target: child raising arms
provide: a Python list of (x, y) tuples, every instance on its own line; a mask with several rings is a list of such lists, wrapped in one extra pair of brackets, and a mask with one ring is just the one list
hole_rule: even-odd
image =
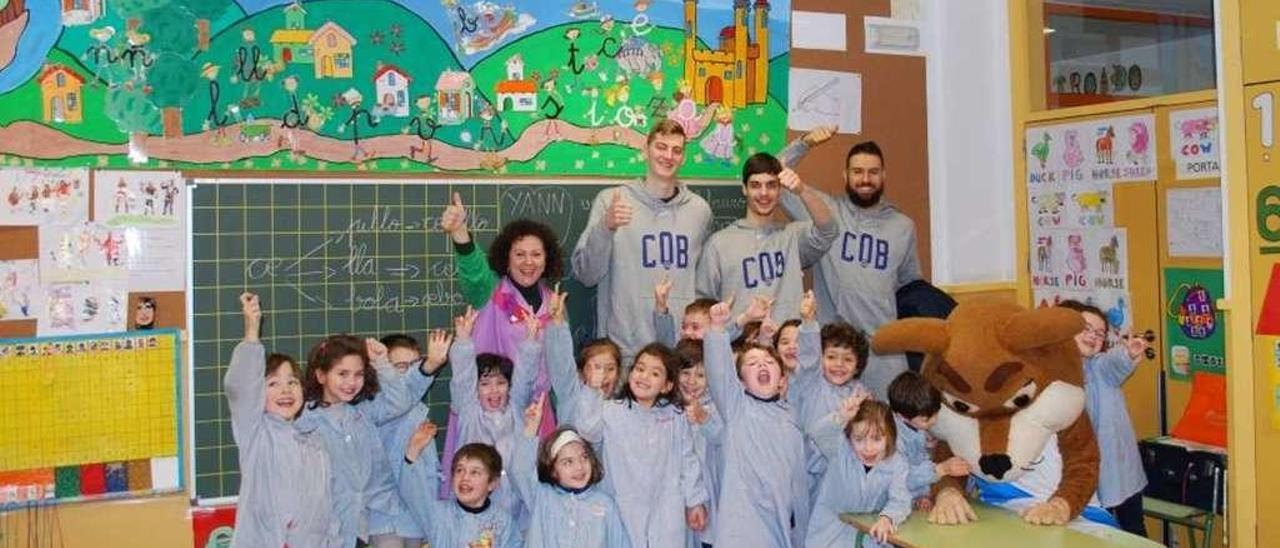
[(299, 420), (299, 428), (315, 428), (323, 441), (332, 466), (331, 489), (334, 511), (344, 545), (354, 545), (359, 538), (374, 546), (388, 546), (398, 542), (395, 529), (395, 519), (403, 510), (391, 469), (379, 436), (378, 427), (402, 415), (425, 394), (433, 379), (431, 373), (422, 368), (403, 376), (396, 372), (388, 360), (386, 348), (375, 339), (360, 340), (349, 335), (331, 335), (315, 345), (309, 353), (307, 374), (303, 383), (306, 411)]
[(481, 546), (492, 548), (518, 548), (521, 544), (518, 532), (510, 514), (500, 505), (492, 504), (490, 496), (498, 488), (502, 475), (503, 459), (492, 446), (480, 443), (466, 444), (455, 453), (452, 465), (450, 500), (441, 500), (436, 497), (441, 479), (437, 454), (434, 443), (437, 427), (429, 421), (422, 421), (414, 431), (402, 455), (403, 463), (399, 483), (409, 513), (423, 532), (430, 546), (450, 547)]
[(531, 517), (525, 543), (527, 548), (631, 548), (630, 539), (614, 499), (598, 486), (604, 476), (604, 471), (593, 447), (570, 426), (561, 426), (539, 443), (536, 434), (542, 419), (543, 401), (537, 401), (526, 409), (523, 434), (517, 444), (515, 460), (511, 466), (513, 482), (530, 508)]
[(749, 343), (735, 362), (725, 326), (729, 323), (732, 303), (717, 303), (710, 311), (710, 327), (703, 340), (708, 383), (712, 399), (725, 421), (722, 445), (723, 465), (720, 497), (713, 536), (717, 545), (735, 547), (789, 547), (802, 545), (803, 532), (792, 532), (792, 516), (806, 508), (808, 501), (805, 479), (803, 437), (788, 403), (781, 398), (784, 382), (781, 360), (772, 348)]
[(280, 354), (267, 355), (259, 339), (261, 311), (258, 295), (244, 293), (240, 297), (244, 318), (245, 332), (243, 341), (236, 346), (224, 379), (224, 387), (231, 415), (233, 435), (237, 444), (242, 476), (233, 543), (235, 547), (294, 546), (342, 547), (330, 500), (330, 463), (321, 441), (313, 432), (295, 428), (294, 420), (302, 409), (301, 373), (295, 360)]
[(856, 531), (839, 520), (839, 513), (856, 513), (879, 512), (879, 518), (870, 531), (871, 538), (884, 544), (911, 512), (911, 496), (907, 487), (908, 464), (896, 451), (896, 426), (887, 404), (869, 399), (869, 393), (862, 387), (841, 404), (839, 409), (811, 426), (809, 434), (828, 461), (828, 468), (821, 482), (809, 525), (806, 546), (813, 547), (853, 546), (856, 541)]
[[(706, 526), (708, 494), (695, 451), (692, 429), (686, 418), (676, 389), (680, 358), (670, 349), (658, 343), (651, 343), (640, 350), (617, 399), (607, 399), (599, 392), (580, 387), (574, 391), (577, 406), (573, 415), (583, 438), (602, 447), (606, 468), (611, 472), (606, 487), (614, 496), (634, 546), (684, 546), (691, 531), (702, 531)], [(571, 355), (572, 348), (562, 306), (556, 306), (556, 314), (547, 335), (549, 344), (561, 345), (552, 355)], [(547, 360), (553, 378), (568, 379), (571, 362), (562, 358)]]

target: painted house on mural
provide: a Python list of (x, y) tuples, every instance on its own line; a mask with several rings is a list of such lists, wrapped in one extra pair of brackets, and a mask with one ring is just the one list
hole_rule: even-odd
[(61, 11), (63, 24), (67, 26), (74, 26), (90, 24), (102, 16), (104, 12), (104, 0), (61, 0)]
[(475, 84), (471, 75), (467, 72), (446, 70), (440, 74), (435, 86), (438, 109), (438, 122), (443, 125), (460, 125), (473, 116), (473, 108)]
[(314, 32), (305, 28), (305, 19), (306, 11), (297, 1), (282, 9), (285, 19), (285, 28), (275, 30), (269, 38), (273, 48), (273, 58), (287, 64), (310, 64), (314, 62), (313, 50), (310, 40)]
[(380, 116), (405, 117), (409, 116), (408, 91), (411, 79), (403, 70), (393, 65), (387, 64), (381, 66), (373, 75), (377, 101), (374, 113)]
[(524, 63), (521, 54), (515, 54), (506, 60), (507, 79), (497, 83), (495, 88), (498, 111), (533, 112), (537, 111), (537, 82), (524, 79)]
[[(768, 98), (768, 42), (768, 13), (770, 6), (768, 0), (754, 0), (751, 21), (747, 22), (748, 0), (734, 0), (733, 13), (733, 24), (723, 27), (719, 34), (719, 48), (715, 50), (697, 49), (698, 27), (697, 0), (684, 0), (685, 33), (684, 50), (685, 71), (684, 80), (692, 84), (694, 99), (699, 104), (721, 103), (732, 108), (742, 108), (749, 104), (766, 103)], [(749, 33), (754, 29), (754, 41)]]
[(315, 69), (314, 74), (315, 79), (330, 78), (353, 78), (353, 47), (357, 43), (354, 37), (336, 23), (330, 21), (321, 26), (313, 33), (308, 42), (313, 52)]
[(58, 123), (77, 124), (83, 121), (83, 108), (81, 90), (85, 80), (68, 66), (59, 64), (50, 64), (45, 67), (38, 80), (40, 85), (43, 110), (43, 121), (47, 123)]

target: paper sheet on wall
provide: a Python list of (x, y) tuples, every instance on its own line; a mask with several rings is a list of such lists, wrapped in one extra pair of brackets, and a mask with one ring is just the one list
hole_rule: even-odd
[(1031, 188), (1028, 195), (1031, 226), (1036, 229), (1111, 227), (1114, 223), (1114, 201), (1112, 195), (1111, 183), (1072, 183), (1066, 184)]
[(1222, 211), (1221, 192), (1219, 187), (1205, 187), (1203, 188), (1170, 188), (1166, 195), (1166, 222), (1168, 253), (1171, 257), (1223, 257)]
[(788, 102), (789, 106), (788, 124), (791, 129), (805, 131), (824, 125), (838, 125), (839, 133), (861, 133), (861, 98), (862, 90), (860, 74), (855, 73), (810, 69), (792, 69), (790, 73)]
[(4, 197), (0, 205), (0, 226), (40, 225), (49, 222), (68, 222), (88, 219), (89, 173), (88, 169), (60, 169), (0, 168), (0, 196)]
[(864, 49), (867, 54), (881, 54), (921, 56), (925, 55), (923, 29), (919, 22), (914, 20), (904, 20), (866, 16), (864, 20), (864, 36), (865, 42)]
[(180, 291), (185, 288), (186, 256), (185, 232), (186, 192), (185, 181), (178, 172), (147, 172), (101, 171), (95, 174), (94, 218), (108, 228), (122, 232), (124, 237), (124, 252), (121, 259), (128, 271), (129, 287), (130, 291)]
[(1052, 306), (1065, 299), (1092, 302), (1108, 314), (1110, 323), (1126, 327), (1130, 322), (1130, 303), (1128, 296), (1127, 234), (1125, 229), (1103, 228), (1080, 229), (1032, 230), (1031, 247), (1032, 284), (1036, 306)]
[(799, 11), (792, 11), (791, 16), (792, 28), (791, 37), (793, 49), (805, 49), (843, 51), (847, 51), (846, 22), (846, 16), (842, 13), (834, 13)]
[(116, 280), (123, 281), (127, 279), (124, 257), (126, 243), (124, 230), (110, 228), (103, 224), (90, 222), (81, 222), (70, 224), (46, 224), (39, 231), (39, 242), (41, 283), (45, 285), (70, 282), (88, 282), (94, 280)]
[(1178, 180), (1216, 178), (1220, 176), (1219, 128), (1217, 108), (1206, 108), (1174, 111), (1170, 113), (1170, 154), (1174, 161)]
[(1035, 192), (1040, 188), (1073, 183), (1096, 182), (1150, 181), (1155, 179), (1155, 148), (1154, 115), (1145, 114), (1029, 128), (1024, 133), (1028, 176), (1027, 183), (1030, 191)]
[(16, 320), (33, 319), (38, 316), (38, 308), (36, 304), (39, 298), (40, 284), (38, 272), (38, 260), (34, 259), (24, 260), (0, 261), (0, 320)]
[(99, 280), (92, 281), (43, 284), (40, 297), (41, 315), (37, 323), (37, 336), (42, 336), (117, 332), (126, 330), (126, 310), (128, 299), (128, 291), (123, 280)]

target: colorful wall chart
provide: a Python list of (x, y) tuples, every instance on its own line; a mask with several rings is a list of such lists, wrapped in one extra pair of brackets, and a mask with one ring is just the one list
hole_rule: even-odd
[(0, 341), (0, 387), (8, 396), (0, 400), (0, 452), (0, 509), (4, 505), (109, 495), (140, 494), (181, 488), (178, 332), (172, 329), (122, 334)]
[(1216, 307), (1215, 300), (1223, 296), (1223, 271), (1218, 269), (1166, 268), (1164, 272), (1164, 297), (1166, 301), (1166, 358), (1171, 378), (1189, 381), (1195, 372), (1225, 374), (1225, 326), (1223, 312)]
[(538, 1), (440, 0), (96, 0), (62, 2), (0, 1), (0, 162), (12, 165), (123, 167), (166, 169), (447, 172), (573, 175), (638, 175), (644, 172), (643, 146), (648, 129), (660, 118), (674, 119), (689, 133), (685, 177), (734, 178), (743, 158), (757, 151), (775, 151), (785, 144), (790, 0), (738, 2), (623, 0)]
[(1156, 160), (1154, 124), (1154, 115), (1140, 115), (1097, 119), (1084, 122), (1029, 128), (1026, 133), (1028, 184), (1033, 193), (1047, 186), (1075, 183), (1139, 181), (1154, 180)]

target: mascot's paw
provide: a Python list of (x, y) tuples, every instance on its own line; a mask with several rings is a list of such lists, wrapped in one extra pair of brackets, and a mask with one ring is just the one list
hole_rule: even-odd
[(1026, 511), (1022, 516), (1025, 521), (1034, 525), (1065, 525), (1070, 519), (1070, 508), (1066, 500), (1059, 497), (1053, 497), (1049, 501), (1035, 505)]
[(929, 522), (942, 525), (952, 525), (963, 524), (976, 521), (977, 517), (972, 507), (961, 492), (953, 488), (945, 488), (938, 493), (934, 506), (929, 514)]

